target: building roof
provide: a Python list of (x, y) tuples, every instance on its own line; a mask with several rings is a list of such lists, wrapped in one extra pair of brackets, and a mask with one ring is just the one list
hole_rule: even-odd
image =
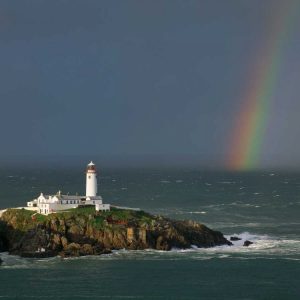
[(92, 200), (102, 200), (102, 197), (100, 196), (92, 196), (74, 195), (67, 195), (59, 194), (60, 193), (52, 195), (46, 195), (42, 194), (39, 196), (42, 196), (47, 200), (55, 197), (60, 200), (83, 200), (87, 199)]
[(59, 193), (52, 195), (44, 195), (42, 192), (40, 196), (42, 196), (47, 200), (51, 198), (54, 198), (55, 197), (62, 200), (79, 200), (86, 197), (87, 196), (73, 195), (64, 195), (59, 192)]
[(73, 195), (58, 195), (60, 196), (55, 195), (60, 199), (65, 200), (79, 200), (83, 198), (85, 198), (85, 196)]

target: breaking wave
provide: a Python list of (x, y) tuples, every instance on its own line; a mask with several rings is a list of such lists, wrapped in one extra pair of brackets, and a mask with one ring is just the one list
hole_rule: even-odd
[[(144, 250), (114, 250), (111, 254), (107, 254), (98, 256), (89, 256), (74, 258), (63, 259), (58, 257), (43, 259), (33, 259), (23, 258), (16, 256), (9, 255), (8, 253), (1, 253), (0, 256), (3, 261), (1, 268), (11, 268), (16, 269), (23, 268), (51, 268), (58, 264), (62, 264), (80, 260), (136, 260), (140, 261), (145, 260), (199, 260), (222, 259), (258, 259), (262, 258), (267, 259), (282, 259), (287, 260), (300, 261), (300, 240), (289, 239), (272, 237), (267, 235), (259, 235), (254, 233), (245, 232), (234, 234), (225, 237), (229, 240), (232, 235), (241, 239), (233, 242), (233, 246), (219, 246), (211, 248), (200, 248), (193, 246), (188, 249), (173, 249), (170, 251), (162, 251), (150, 249)], [(254, 243), (248, 247), (242, 246), (246, 240), (252, 241)]]

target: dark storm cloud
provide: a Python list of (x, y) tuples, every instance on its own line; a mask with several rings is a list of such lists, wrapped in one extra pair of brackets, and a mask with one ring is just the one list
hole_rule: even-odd
[[(120, 1), (9, 1), (0, 2), (0, 38), (1, 46), (0, 69), (0, 93), (1, 109), (0, 113), (1, 157), (24, 155), (37, 156), (96, 155), (100, 157), (113, 157), (120, 160), (133, 159), (177, 162), (181, 160), (216, 166), (223, 164), (234, 117), (246, 84), (250, 67), (258, 50), (269, 32), (268, 19), (281, 1)], [(291, 85), (286, 103), (299, 109), (293, 97), (298, 90), (297, 85)], [(291, 82), (300, 73), (294, 68), (294, 75), (289, 76)], [(297, 40), (292, 44), (295, 49), (300, 46)], [(290, 141), (297, 133), (291, 129)], [(267, 159), (272, 163), (277, 154), (273, 153), (273, 157)], [(290, 57), (295, 57), (295, 51), (290, 49)], [(279, 153), (284, 153), (285, 148), (281, 146)], [(295, 118), (294, 126), (299, 125)], [(298, 143), (295, 149), (300, 149)]]
[(90, 30), (99, 25), (101, 15), (100, 6), (96, 4), (98, 1), (70, 1), (49, 1), (45, 0), (27, 1), (5, 1), (1, 1), (1, 16), (0, 20), (1, 24), (1, 36), (3, 40), (23, 39), (24, 40), (44, 38), (56, 35), (63, 35), (70, 32), (75, 32), (79, 30)]

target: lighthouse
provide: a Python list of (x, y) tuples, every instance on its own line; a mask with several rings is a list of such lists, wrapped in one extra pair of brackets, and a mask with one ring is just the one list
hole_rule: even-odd
[[(54, 195), (48, 195), (46, 196), (42, 193), (35, 199), (31, 201), (27, 202), (27, 207), (23, 207), (26, 209), (38, 213), (46, 215), (60, 211), (71, 209), (80, 208), (86, 206), (94, 206), (96, 211), (110, 211), (110, 204), (104, 204), (101, 195), (97, 196), (97, 173), (95, 164), (91, 161), (86, 168), (86, 196), (75, 194), (77, 195), (64, 194), (60, 191)], [(31, 215), (35, 217), (35, 214)]]
[(96, 197), (97, 195), (97, 174), (95, 165), (92, 161), (87, 165), (86, 174), (86, 197)]

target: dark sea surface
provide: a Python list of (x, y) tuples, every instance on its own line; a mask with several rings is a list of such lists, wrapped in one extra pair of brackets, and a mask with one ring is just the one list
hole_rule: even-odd
[[(66, 259), (57, 258), (41, 259), (25, 259), (0, 252), (0, 256), (4, 262), (0, 269), (0, 299), (181, 299), (300, 299), (300, 173), (255, 172), (251, 173), (210, 172), (187, 169), (115, 169), (105, 170), (100, 174), (99, 191), (105, 202), (122, 206), (138, 207), (155, 214), (160, 214), (179, 219), (192, 219), (203, 223), (214, 229), (222, 231), (226, 236), (237, 235), (243, 239), (231, 247), (225, 246), (207, 249), (198, 249), (174, 250), (167, 252), (149, 250), (143, 251), (132, 251), (120, 250), (108, 255)], [(42, 191), (46, 194), (56, 193), (60, 189), (65, 193), (75, 194), (77, 192), (84, 194), (85, 188), (85, 175), (82, 169), (50, 169), (0, 169), (0, 208), (21, 206), (38, 195)], [(242, 242), (247, 239), (255, 243), (249, 247), (243, 247)]]

